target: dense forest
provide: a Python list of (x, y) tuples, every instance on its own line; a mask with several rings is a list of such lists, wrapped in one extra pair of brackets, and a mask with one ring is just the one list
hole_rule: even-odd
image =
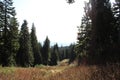
[(78, 26), (78, 42), (76, 46), (75, 50), (78, 55), (79, 59), (79, 63), (80, 62), (87, 64), (102, 64), (115, 63), (119, 63), (120, 61), (120, 27), (120, 0), (115, 0), (115, 2), (113, 3), (110, 2), (110, 0), (89, 0), (89, 2), (85, 2), (84, 13), (83, 18), (82, 16), (82, 21), (81, 26)]
[[(3, 66), (14, 66), (27, 67), (39, 65), (41, 64), (46, 65), (57, 65), (59, 61), (63, 60), (64, 59), (69, 59), (69, 63), (70, 63), (77, 58), (79, 64), (101, 64), (112, 63), (116, 63), (120, 62), (120, 48), (119, 50), (120, 44), (120, 2), (119, 0), (115, 0), (115, 1), (116, 2), (112, 3), (108, 0), (89, 0), (89, 2), (85, 2), (84, 10), (84, 14), (81, 21), (81, 26), (78, 26), (78, 39), (77, 44), (72, 44), (69, 46), (59, 47), (56, 42), (55, 46), (50, 46), (50, 41), (47, 35), (43, 45), (37, 40), (35, 24), (33, 22), (31, 31), (29, 32), (28, 24), (27, 20), (24, 20), (22, 25), (20, 26), (20, 30), (18, 29), (19, 25), (16, 16), (15, 7), (13, 7), (13, 3), (12, 0), (3, 0), (1, 1), (0, 2), (0, 64)], [(73, 0), (68, 0), (69, 5), (70, 4), (76, 2)]]

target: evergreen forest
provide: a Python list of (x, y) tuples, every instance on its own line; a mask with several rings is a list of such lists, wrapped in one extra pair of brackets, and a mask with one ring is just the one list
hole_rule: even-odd
[[(82, 17), (81, 22), (79, 26), (74, 26), (78, 30), (76, 33), (77, 37), (76, 38), (76, 43), (72, 43), (67, 46), (62, 46), (58, 45), (59, 42), (51, 46), (51, 42), (49, 38), (49, 36), (46, 36), (43, 43), (39, 41), (36, 32), (36, 27), (34, 23), (34, 21), (29, 27), (28, 24), (29, 22), (25, 19), (22, 24), (21, 26), (16, 16), (16, 13), (17, 15), (14, 5), (13, 7), (14, 0), (0, 0), (0, 80), (120, 80), (120, 0), (115, 0), (113, 4), (110, 0), (89, 0), (84, 2), (84, 13)], [(67, 0), (68, 5), (73, 5), (78, 0)]]
[[(78, 64), (83, 64), (81, 63), (87, 64), (91, 64), (89, 65), (95, 64), (118, 63), (120, 62), (120, 48), (119, 50), (120, 44), (120, 2), (119, 0), (115, 0), (115, 3), (112, 3), (108, 0), (90, 0), (84, 4), (84, 14), (81, 21), (81, 25), (79, 26), (78, 27), (78, 31), (77, 35), (78, 35), (76, 44), (72, 44), (69, 46), (59, 47), (57, 43), (53, 46), (50, 46), (50, 40), (47, 35), (46, 38), (42, 46), (40, 42), (38, 42), (36, 34), (36, 28), (34, 22), (31, 26), (33, 27), (29, 33), (29, 29), (27, 20), (23, 20), (23, 21), (22, 25), (19, 25), (18, 21), (17, 21), (15, 8), (13, 5), (13, 1), (11, 0), (2, 0), (4, 1), (0, 1), (0, 64), (3, 66), (15, 66), (28, 67), (42, 64), (45, 65), (57, 65), (58, 62), (64, 59), (69, 59), (69, 63), (75, 60), (76, 59), (78, 60)], [(75, 2), (74, 0), (68, 0), (68, 3), (71, 4)]]

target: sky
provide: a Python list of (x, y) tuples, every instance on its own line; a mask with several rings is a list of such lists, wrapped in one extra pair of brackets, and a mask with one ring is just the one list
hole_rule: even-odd
[(22, 24), (24, 19), (28, 21), (28, 26), (30, 31), (33, 22), (36, 28), (36, 33), (38, 41), (42, 43), (42, 45), (45, 40), (47, 35), (50, 40), (52, 46), (53, 45), (56, 43), (58, 43), (59, 46), (67, 46), (71, 44), (72, 43), (76, 43), (77, 41), (77, 33), (78, 31), (77, 26), (80, 26), (81, 24), (81, 19), (83, 15), (84, 11), (83, 9), (84, 5), (84, 1), (88, 1), (86, 0), (75, 0), (75, 3), (73, 4), (69, 4), (65, 1), (67, 0), (13, 0), (14, 4), (13, 5), (15, 8), (17, 14), (16, 16), (18, 20), (20, 27)]

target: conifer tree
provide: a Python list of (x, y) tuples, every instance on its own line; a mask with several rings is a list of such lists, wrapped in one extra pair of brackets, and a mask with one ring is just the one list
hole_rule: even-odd
[(40, 46), (38, 43), (36, 35), (36, 30), (33, 22), (32, 27), (31, 36), (31, 40), (32, 48), (34, 56), (34, 65), (39, 64), (41, 64), (41, 54), (39, 46)]
[[(77, 54), (78, 59), (79, 57), (79, 61), (82, 61), (82, 59), (83, 59), (87, 58), (88, 54), (89, 47), (90, 47), (91, 34), (92, 22), (91, 24), (90, 13), (91, 13), (90, 9), (91, 11), (90, 7), (90, 3), (89, 2), (85, 2), (84, 13), (83, 17), (82, 18), (81, 25), (82, 26), (78, 27), (78, 42), (76, 46), (75, 47), (75, 51)], [(77, 62), (79, 63), (81, 62)]]
[(10, 25), (10, 21), (11, 17), (14, 17), (16, 15), (15, 10), (13, 6), (13, 4), (12, 0), (4, 0), (0, 2), (0, 9), (1, 7), (0, 14), (1, 14), (0, 17), (0, 27), (1, 25), (0, 29), (1, 33), (1, 37), (2, 43), (1, 41), (2, 47), (1, 51), (2, 59), (2, 65), (5, 66), (9, 66), (15, 62), (11, 62), (11, 61), (10, 58), (11, 60), (11, 55), (13, 55), (9, 52), (11, 52), (11, 45), (10, 47), (11, 43), (10, 41), (9, 38), (10, 40), (11, 27), (14, 27)]
[(58, 49), (58, 45), (56, 43), (53, 47), (53, 49), (51, 53), (51, 64), (49, 65), (57, 65), (58, 60), (59, 56), (58, 57), (59, 52)]
[(75, 46), (76, 45), (71, 44), (69, 47), (69, 64), (75, 60), (76, 59)]
[(10, 20), (10, 26), (9, 37), (8, 35), (9, 40), (10, 44), (9, 42), (9, 48), (10, 46), (9, 52), (8, 65), (11, 66), (15, 66), (16, 64), (16, 53), (18, 52), (19, 46), (19, 40), (18, 27), (18, 23), (16, 18), (14, 17), (13, 16)]
[(41, 65), (43, 63), (42, 58), (42, 46), (40, 42), (38, 42), (38, 46), (40, 51), (41, 57)]
[[(107, 55), (106, 53), (109, 53), (109, 46), (111, 46), (111, 39), (112, 25), (111, 26), (113, 15), (112, 17), (111, 5), (109, 1), (110, 0), (91, 0), (92, 12), (91, 16), (92, 24), (92, 30), (91, 45), (90, 54), (92, 58), (92, 62), (95, 63), (102, 63), (102, 64), (106, 63)], [(101, 57), (103, 58), (100, 58)]]
[(48, 65), (48, 64), (50, 57), (50, 41), (48, 37), (49, 36), (47, 36), (44, 42), (42, 49), (42, 60), (44, 65)]
[(27, 21), (25, 19), (24, 22), (21, 27), (20, 35), (20, 39), (19, 40), (20, 46), (19, 51), (17, 55), (17, 58), (16, 58), (18, 66), (26, 67), (33, 66), (34, 59), (31, 45), (31, 41), (30, 36), (27, 25)]
[(3, 16), (3, 3), (4, 2), (0, 1), (0, 64), (2, 64), (2, 60), (1, 57), (2, 59), (3, 47), (3, 21), (2, 16), (3, 18), (2, 14)]

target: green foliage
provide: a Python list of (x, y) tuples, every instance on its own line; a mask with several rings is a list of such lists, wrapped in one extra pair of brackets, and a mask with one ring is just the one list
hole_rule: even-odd
[(50, 60), (50, 65), (57, 65), (58, 59), (59, 61), (59, 55), (58, 57), (59, 53), (58, 46), (56, 43), (53, 47), (53, 50), (51, 52), (51, 60), (50, 58), (51, 62)]
[(92, 21), (92, 31), (91, 42), (90, 46), (89, 55), (91, 57), (91, 61), (90, 62), (94, 64), (103, 64), (107, 62), (107, 57), (109, 52), (110, 53), (109, 49), (111, 45), (112, 46), (113, 44), (111, 42), (111, 37), (113, 26), (112, 28), (112, 23), (113, 17), (111, 9), (111, 5), (109, 1), (110, 0), (99, 0), (95, 1), (91, 1), (92, 8), (91, 12), (92, 11), (91, 19)]
[(9, 66), (15, 66), (16, 64), (16, 53), (18, 52), (19, 46), (19, 40), (18, 27), (18, 23), (16, 19), (16, 17), (15, 19), (14, 17), (10, 19), (10, 24), (11, 28), (10, 26), (9, 39), (10, 43), (9, 44), (10, 49), (9, 52), (10, 55), (8, 59), (9, 63), (8, 61)]
[[(84, 17), (82, 18), (82, 24), (81, 24), (81, 27), (78, 27), (79, 28), (79, 33), (78, 33), (78, 44), (76, 45), (75, 50), (79, 58), (80, 63), (82, 60), (83, 62), (86, 61), (87, 58), (87, 62), (89, 62), (90, 64), (104, 64), (108, 62), (111, 62), (115, 60), (112, 60), (112, 59), (115, 59), (115, 57), (118, 58), (117, 56), (119, 55), (115, 53), (119, 53), (120, 52), (120, 50), (117, 50), (119, 45), (118, 45), (118, 41), (119, 41), (119, 27), (115, 25), (117, 24), (117, 22), (119, 23), (119, 21), (116, 20), (116, 18), (119, 17), (116, 15), (120, 12), (118, 12), (119, 10), (117, 10), (118, 8), (115, 7), (113, 8), (114, 12), (112, 13), (112, 11), (111, 11), (111, 4), (110, 4), (109, 0), (90, 0), (90, 2), (87, 3), (85, 3), (85, 7), (84, 6), (85, 14)], [(114, 58), (111, 58), (111, 56), (114, 56)], [(115, 14), (115, 12), (117, 12), (117, 14)], [(113, 50), (114, 54), (112, 53)], [(117, 11), (115, 11), (115, 8)], [(113, 16), (113, 13), (114, 13), (114, 16)], [(114, 17), (115, 17), (115, 20)]]
[(48, 65), (48, 64), (50, 57), (50, 41), (48, 37), (49, 36), (47, 36), (45, 41), (44, 42), (42, 49), (42, 61), (44, 65)]
[(13, 45), (17, 44), (18, 45), (17, 37), (18, 35), (18, 25), (17, 20), (14, 19), (16, 18), (14, 18), (16, 14), (15, 11), (14, 7), (12, 6), (13, 4), (12, 0), (2, 0), (4, 1), (0, 1), (0, 9), (1, 7), (0, 12), (0, 45), (1, 51), (0, 49), (1, 55), (0, 53), (1, 57), (1, 62), (3, 66), (10, 66), (15, 65), (16, 61), (15, 63), (15, 56), (17, 51), (16, 46)]
[[(27, 21), (25, 20), (21, 27), (20, 34), (19, 33), (18, 26), (19, 26), (16, 18), (15, 17), (16, 14), (14, 9), (12, 0), (4, 0), (0, 1), (0, 65), (5, 66), (17, 66), (15, 65), (26, 67), (38, 65), (42, 63), (45, 65), (56, 65), (58, 60), (69, 59), (69, 63), (73, 61), (75, 58), (77, 54), (77, 58), (78, 57), (80, 62), (88, 62), (91, 64), (103, 64), (109, 62), (120, 62), (120, 53), (119, 55), (120, 49), (119, 51), (120, 43), (120, 0), (116, 0), (111, 11), (111, 5), (109, 0), (89, 0), (89, 2), (85, 2), (84, 13), (84, 14), (82, 18), (82, 22), (80, 27), (78, 27), (79, 32), (78, 33), (78, 41), (76, 45), (77, 46), (71, 45), (69, 46), (59, 47), (59, 50), (57, 44), (50, 50), (50, 41), (47, 36), (42, 48), (41, 44), (37, 42), (37, 39), (36, 32), (34, 24), (32, 26), (32, 30), (30, 35), (29, 33), (27, 25)], [(74, 0), (67, 0), (68, 4), (74, 3)]]
[(62, 61), (62, 60), (68, 58), (66, 57), (67, 55), (66, 54), (68, 53), (66, 53), (68, 49), (68, 46), (63, 46), (65, 47), (62, 46), (60, 47), (59, 48), (59, 60)]
[(39, 46), (40, 48), (40, 44), (38, 44), (38, 43), (36, 35), (36, 30), (34, 24), (32, 26), (31, 36), (31, 40), (32, 48), (34, 56), (34, 65), (39, 64), (41, 64), (41, 52)]
[(42, 46), (40, 42), (38, 42), (38, 46), (40, 51), (41, 59), (41, 63), (43, 63), (42, 58)]
[(31, 41), (28, 29), (27, 25), (27, 21), (25, 19), (24, 22), (21, 27), (20, 37), (19, 41), (20, 45), (19, 51), (17, 55), (17, 59), (16, 57), (17, 61), (18, 66), (27, 67), (32, 66), (34, 61), (34, 59), (31, 45)]
[(68, 46), (64, 46), (58, 47), (59, 49), (58, 55), (59, 61), (61, 61), (65, 59), (68, 59), (69, 60), (69, 64), (75, 60), (76, 58), (75, 49), (74, 51), (75, 47), (75, 44), (72, 44)]
[(82, 26), (78, 27), (79, 32), (78, 33), (78, 42), (76, 46), (75, 47), (75, 53), (77, 53), (77, 57), (79, 58), (79, 63), (81, 59), (82, 60), (83, 57), (87, 58), (88, 56), (88, 52), (90, 45), (91, 36), (91, 32), (92, 26), (90, 16), (89, 17), (90, 11), (89, 12), (90, 8), (90, 3), (85, 2), (87, 3), (85, 3), (84, 12), (85, 12), (83, 17), (82, 20), (81, 25)]
[(2, 58), (1, 60), (2, 56), (1, 58), (3, 51), (3, 18), (2, 20), (3, 14), (3, 3), (4, 2), (0, 1), (0, 65), (2, 62)]
[(69, 46), (69, 64), (75, 60), (76, 59), (75, 46), (76, 45), (72, 44)]

